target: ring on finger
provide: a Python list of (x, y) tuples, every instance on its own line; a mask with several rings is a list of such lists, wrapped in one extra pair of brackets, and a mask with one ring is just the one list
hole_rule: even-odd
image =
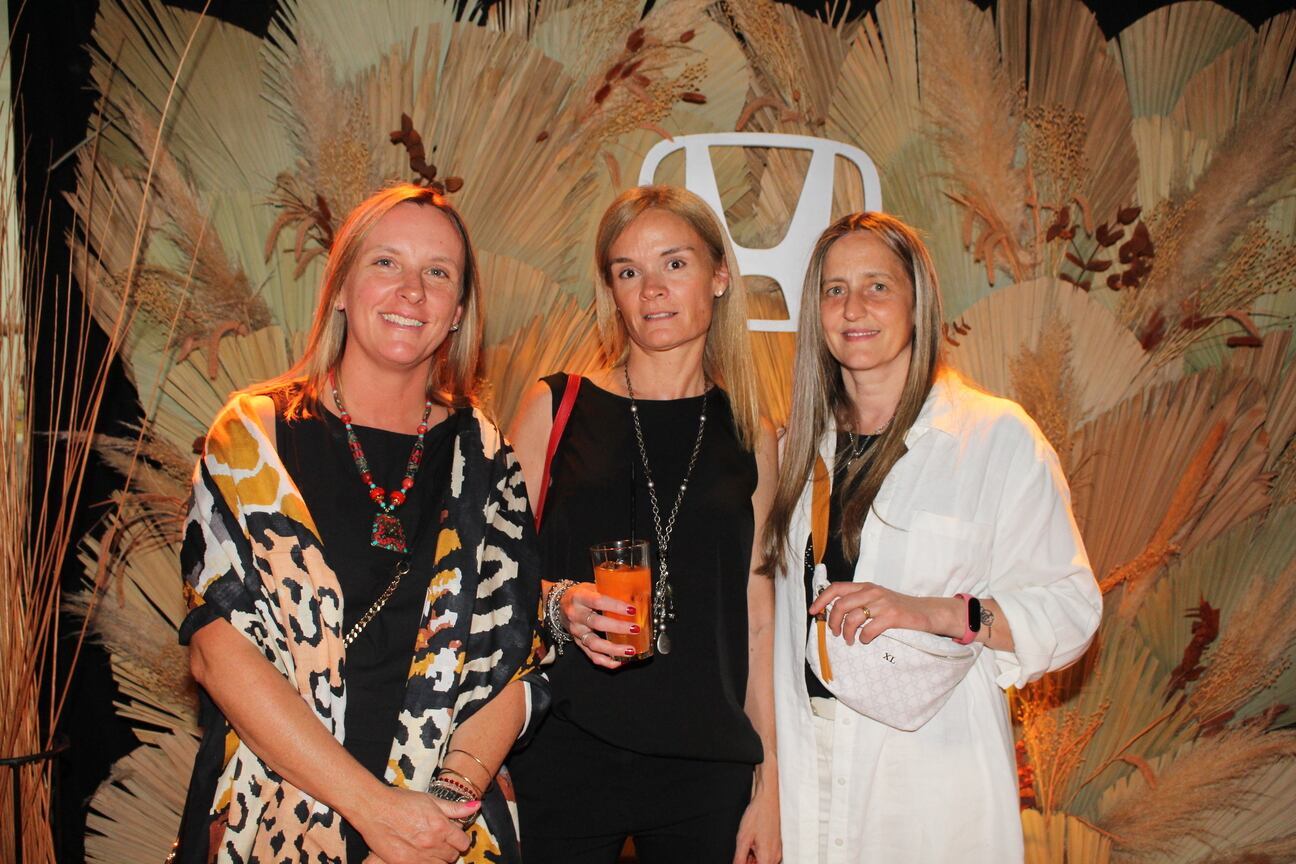
[(583, 647), (587, 646), (585, 641), (595, 635), (593, 630), (589, 630), (578, 639), (579, 644)]
[(588, 613), (586, 617), (585, 622), (586, 626), (592, 628), (592, 622), (594, 617), (596, 613), (592, 608)]
[(870, 608), (866, 606), (861, 608), (865, 621), (870, 620), (872, 617)]

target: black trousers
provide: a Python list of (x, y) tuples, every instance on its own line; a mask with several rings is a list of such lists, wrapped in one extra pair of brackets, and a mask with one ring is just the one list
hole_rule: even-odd
[(753, 765), (641, 755), (607, 743), (551, 714), (527, 748), (509, 758), (509, 767), (516, 789), (524, 864), (614, 864), (626, 838), (632, 836), (640, 864), (729, 864), (734, 856), (738, 826), (752, 792)]

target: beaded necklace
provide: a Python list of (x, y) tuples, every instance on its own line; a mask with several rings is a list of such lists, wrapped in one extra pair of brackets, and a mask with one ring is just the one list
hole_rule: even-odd
[(416, 430), (416, 437), (400, 488), (388, 493), (375, 482), (360, 443), (354, 431), (349, 414), (343, 404), (339, 385), (334, 375), (331, 371), (329, 379), (333, 397), (341, 420), (345, 428), (349, 448), (362, 480), (369, 488), (369, 496), (378, 507), (371, 530), (371, 546), (403, 554), (408, 551), (404, 530), (394, 511), (404, 502), (409, 491), (413, 486), (423, 455), (425, 435), (428, 429), (427, 423), (433, 404), (429, 398), (426, 402), (422, 418)]

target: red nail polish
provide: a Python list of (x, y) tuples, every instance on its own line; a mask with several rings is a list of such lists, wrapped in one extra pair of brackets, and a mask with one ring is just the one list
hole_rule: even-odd
[(625, 656), (635, 656), (636, 652), (635, 648), (631, 647), (627, 647), (625, 650)]
[(630, 634), (638, 634), (641, 632), (641, 628), (637, 625), (631, 625)]
[(630, 615), (636, 614), (636, 610), (634, 606), (627, 606), (625, 614)]

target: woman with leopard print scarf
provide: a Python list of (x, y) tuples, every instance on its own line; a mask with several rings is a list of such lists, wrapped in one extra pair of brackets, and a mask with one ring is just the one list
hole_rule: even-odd
[(175, 858), (184, 862), (359, 862), (371, 854), (387, 864), (435, 861), (519, 861), (511, 787), (498, 766), (548, 702), (536, 632), (538, 584), (534, 531), (520, 469), (500, 431), (472, 405), (480, 333), (479, 284), (473, 251), (461, 218), (437, 192), (408, 184), (385, 189), (356, 207), (332, 244), (313, 327), (303, 358), (285, 375), (235, 395), (213, 424), (197, 469), (181, 558), (190, 611), (180, 630), (201, 692), (203, 731)]

